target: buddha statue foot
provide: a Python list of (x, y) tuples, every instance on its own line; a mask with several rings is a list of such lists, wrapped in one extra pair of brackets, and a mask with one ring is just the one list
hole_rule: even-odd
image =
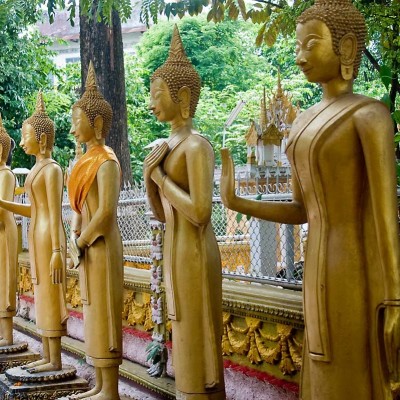
[(49, 362), (41, 365), (29, 368), (25, 368), (26, 371), (32, 374), (36, 373), (54, 371), (58, 371), (62, 370), (62, 366), (60, 365), (55, 365)]
[(100, 388), (95, 387), (90, 390), (83, 393), (78, 394), (68, 397), (69, 400), (75, 400), (86, 399), (90, 398), (90, 397), (98, 394), (101, 390), (101, 388)]
[(120, 398), (118, 394), (116, 395), (105, 394), (101, 392), (99, 394), (86, 398), (89, 400), (120, 400)]
[[(5, 371), (5, 375), (10, 381), (17, 382), (37, 382), (60, 381), (72, 379), (76, 376), (76, 369), (72, 366), (67, 365), (63, 366), (62, 370), (54, 371), (55, 370), (38, 371), (31, 373), (27, 370), (20, 367), (11, 368)], [(47, 366), (47, 364), (42, 364), (43, 367)]]
[(42, 358), (36, 361), (29, 363), (25, 365), (21, 366), (21, 369), (26, 370), (48, 363), (48, 361), (47, 360)]
[(119, 394), (115, 395), (110, 395), (110, 394), (99, 391), (99, 389), (95, 388), (94, 388), (90, 390), (90, 391), (75, 395), (70, 396), (69, 395), (68, 400), (78, 400), (82, 399), (91, 400), (120, 400)]
[(2, 341), (0, 341), (0, 354), (4, 354), (17, 353), (25, 351), (28, 349), (28, 345), (27, 342), (23, 342), (7, 344), (2, 344)]

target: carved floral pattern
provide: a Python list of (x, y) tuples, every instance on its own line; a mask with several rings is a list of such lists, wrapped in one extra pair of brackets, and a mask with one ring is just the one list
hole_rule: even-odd
[(73, 309), (82, 305), (80, 293), (79, 281), (78, 278), (72, 277), (67, 277), (66, 299), (67, 303), (69, 303), (70, 304)]
[[(279, 368), (284, 375), (295, 375), (301, 368), (301, 344), (296, 341), (294, 328), (290, 326), (281, 324), (277, 324), (277, 335), (271, 335), (265, 334), (262, 329), (263, 322), (255, 318), (247, 317), (245, 319), (246, 327), (240, 327), (235, 325), (231, 314), (227, 313), (223, 313), (223, 327), (222, 348), (223, 354), (228, 356), (234, 354), (245, 355), (252, 364), (261, 364), (263, 361), (269, 364), (279, 364)], [(265, 341), (275, 343), (270, 345)]]
[(28, 292), (32, 292), (34, 291), (31, 277), (30, 268), (28, 267), (20, 266), (19, 270), (19, 274), (18, 289), (19, 294), (23, 294)]
[(123, 319), (127, 321), (128, 325), (132, 326), (137, 325), (143, 325), (146, 331), (151, 331), (155, 325), (152, 320), (151, 309), (151, 298), (150, 294), (146, 293), (142, 293), (142, 302), (140, 303), (135, 300), (135, 292), (131, 290), (128, 290), (124, 301), (123, 316), (122, 314)]

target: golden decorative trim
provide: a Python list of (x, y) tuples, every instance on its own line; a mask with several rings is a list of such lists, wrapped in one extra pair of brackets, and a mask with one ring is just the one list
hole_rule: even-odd
[(124, 305), (122, 317), (130, 326), (142, 325), (146, 331), (150, 331), (153, 329), (154, 325), (151, 314), (151, 298), (150, 294), (146, 293), (142, 293), (142, 302), (140, 303), (135, 300), (135, 292), (131, 290), (128, 290), (124, 301)]
[(69, 303), (72, 308), (76, 308), (82, 306), (81, 298), (80, 293), (79, 281), (78, 277), (67, 277), (66, 298), (67, 303)]
[[(279, 364), (279, 368), (284, 375), (295, 375), (301, 368), (301, 344), (296, 341), (294, 328), (287, 325), (277, 324), (277, 334), (273, 336), (263, 333), (263, 322), (259, 319), (248, 317), (245, 318), (245, 327), (240, 327), (234, 324), (234, 318), (228, 313), (224, 313), (223, 318), (223, 332), (222, 343), (223, 355), (229, 356), (233, 354), (244, 355), (253, 364), (260, 364), (264, 361), (269, 364)], [(266, 341), (275, 343), (269, 346)]]

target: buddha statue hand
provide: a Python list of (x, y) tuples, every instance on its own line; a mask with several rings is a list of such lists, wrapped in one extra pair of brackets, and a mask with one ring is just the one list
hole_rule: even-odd
[(63, 259), (61, 251), (61, 248), (53, 250), (53, 251), (50, 263), (50, 275), (52, 278), (52, 283), (55, 284), (61, 284), (62, 282), (63, 270), (64, 266)]
[(399, 371), (400, 373), (400, 300), (393, 302), (387, 302), (385, 310), (384, 321), (384, 340), (387, 360), (389, 372), (391, 376), (391, 380), (395, 382), (399, 382), (400, 378)]
[(230, 152), (228, 148), (221, 148), (221, 154), (222, 168), (220, 184), (220, 192), (222, 201), (227, 208), (232, 208), (236, 198), (235, 189), (235, 174), (233, 161)]
[(70, 269), (78, 267), (80, 263), (81, 251), (77, 243), (77, 240), (75, 235), (71, 235), (71, 237), (69, 243), (69, 251), (70, 257), (71, 263), (70, 261), (69, 267)]
[(151, 184), (151, 180), (152, 182), (154, 177), (156, 182), (160, 176), (161, 169), (152, 176), (153, 171), (156, 169), (165, 157), (169, 150), (167, 142), (163, 142), (162, 144), (155, 146), (148, 156), (145, 158), (144, 163), (143, 169), (144, 173), (144, 179), (147, 184)]

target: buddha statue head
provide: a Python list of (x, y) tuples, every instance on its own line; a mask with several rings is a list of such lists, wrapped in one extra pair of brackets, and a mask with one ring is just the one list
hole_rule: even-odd
[[(73, 124), (76, 128), (76, 122), (81, 119), (82, 113), (84, 118), (88, 119), (82, 123), (90, 125), (87, 128), (91, 127), (95, 134), (97, 139), (104, 139), (108, 134), (111, 128), (113, 112), (110, 104), (106, 101), (101, 93), (98, 89), (94, 67), (92, 61), (90, 61), (87, 76), (85, 87), (85, 91), (81, 98), (72, 106), (72, 114)], [(83, 138), (76, 138), (82, 142), (87, 141)]]
[(27, 119), (23, 122), (22, 129), (22, 134), (23, 138), (20, 145), (23, 145), (24, 136), (28, 135), (32, 132), (33, 133), (37, 143), (39, 144), (40, 153), (44, 154), (47, 151), (52, 151), (54, 143), (55, 135), (55, 129), (54, 122), (51, 120), (46, 112), (43, 96), (41, 91), (39, 91), (36, 104), (36, 108), (33, 114)]
[[(188, 58), (185, 52), (177, 26), (175, 24), (174, 28), (168, 58), (165, 63), (154, 72), (151, 78), (151, 89), (158, 85), (163, 90), (162, 86), (166, 86), (170, 98), (177, 107), (184, 119), (194, 117), (199, 98), (201, 85), (200, 77)], [(168, 121), (170, 120), (166, 114), (163, 118), (156, 113), (158, 120)], [(152, 94), (152, 100), (154, 100), (153, 92)], [(173, 104), (169, 105), (173, 108)]]
[(304, 11), (297, 20), (298, 25), (311, 24), (313, 20), (315, 25), (319, 21), (326, 25), (330, 33), (333, 51), (339, 58), (340, 68), (340, 72), (344, 80), (353, 80), (357, 75), (361, 60), (362, 53), (365, 47), (366, 29), (365, 21), (362, 15), (353, 4), (351, 0), (316, 0), (314, 5)]
[(5, 162), (8, 159), (11, 148), (12, 139), (11, 139), (3, 125), (3, 123), (1, 115), (0, 116), (0, 148), (1, 162)]

